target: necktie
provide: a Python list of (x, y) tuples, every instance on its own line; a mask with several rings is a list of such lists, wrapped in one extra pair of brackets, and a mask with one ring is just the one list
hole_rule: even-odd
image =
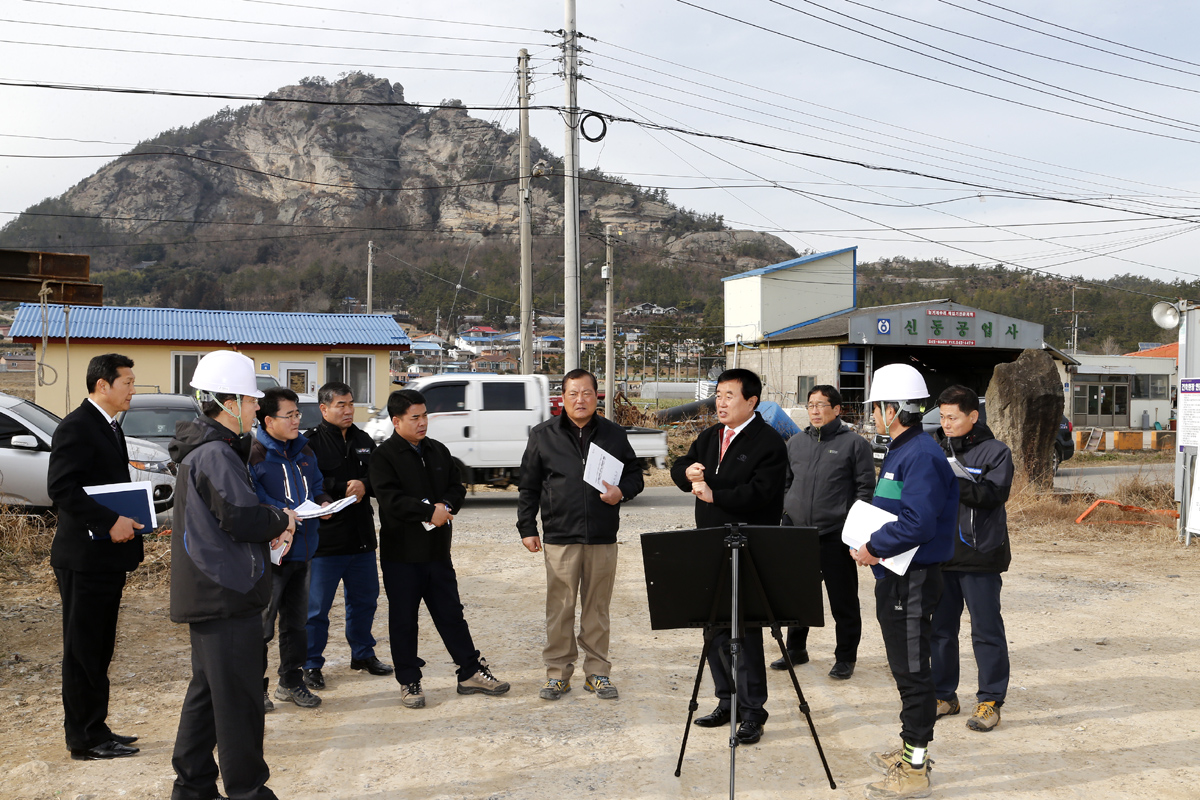
[(731, 441), (735, 434), (734, 429), (726, 428), (723, 435), (720, 451), (719, 462), (722, 460)]
[(110, 422), (110, 424), (113, 432), (116, 437), (120, 440), (120, 434), (118, 424), (115, 419)]

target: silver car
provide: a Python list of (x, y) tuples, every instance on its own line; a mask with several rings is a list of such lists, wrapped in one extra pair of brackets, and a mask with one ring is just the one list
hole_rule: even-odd
[[(34, 403), (0, 392), (0, 503), (10, 506), (46, 509), (54, 506), (47, 492), (48, 465), (53, 434), (62, 419)], [(130, 460), (129, 471), (132, 480), (152, 482), (156, 512), (161, 512), (170, 508), (174, 498), (175, 467), (165, 449), (151, 442), (133, 437), (125, 437)]]

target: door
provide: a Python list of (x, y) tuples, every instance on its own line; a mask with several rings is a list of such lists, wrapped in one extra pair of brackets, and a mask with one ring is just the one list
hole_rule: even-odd
[(480, 411), (475, 414), (479, 456), (482, 463), (499, 466), (516, 466), (520, 464), (525, 448), (530, 430), (541, 421), (539, 412), (532, 398), (533, 383), (526, 380), (484, 380), (480, 381), (481, 393)]
[(280, 361), (279, 366), (279, 379), (281, 384), (300, 395), (308, 394), (315, 395), (319, 385), (318, 381), (317, 364), (313, 362), (288, 362)]
[(425, 397), (428, 416), (427, 436), (443, 443), (450, 449), (452, 454), (464, 461), (469, 466), (473, 466), (474, 459), (467, 458), (474, 445), (471, 428), (471, 416), (467, 404), (467, 383), (462, 381), (432, 383), (421, 387), (420, 392)]

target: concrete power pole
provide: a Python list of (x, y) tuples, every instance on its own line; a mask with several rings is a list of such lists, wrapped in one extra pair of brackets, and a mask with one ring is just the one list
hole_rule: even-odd
[(366, 303), (366, 313), (369, 314), (373, 313), (373, 242), (369, 240), (368, 246), (367, 283), (366, 290), (367, 294)]
[(577, 53), (576, 0), (566, 0), (564, 36), (564, 69), (566, 88), (566, 109), (564, 177), (564, 374), (580, 367), (581, 338), (580, 323), (581, 312), (580, 301), (578, 178), (579, 154), (579, 117), (577, 91), (578, 70)]
[(529, 57), (527, 49), (521, 49), (518, 60), (519, 70), (519, 140), (519, 225), (520, 247), (520, 373), (531, 374), (534, 370), (533, 341), (531, 226), (531, 206), (530, 183), (531, 179), (529, 121), (529, 104), (528, 79)]
[(614, 351), (615, 333), (613, 326), (614, 308), (614, 259), (611, 224), (605, 224), (606, 260), (603, 275), (606, 287), (605, 382), (605, 417), (612, 421), (615, 390), (615, 355)]

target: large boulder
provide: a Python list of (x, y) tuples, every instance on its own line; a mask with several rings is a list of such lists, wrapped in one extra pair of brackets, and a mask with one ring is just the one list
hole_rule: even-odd
[(989, 426), (997, 438), (1011, 447), (1016, 474), (1024, 474), (1030, 482), (1043, 487), (1051, 487), (1053, 478), (1052, 461), (1053, 446), (1064, 409), (1064, 393), (1054, 361), (1045, 350), (1026, 349), (1015, 362), (997, 365), (986, 393), (987, 418)]

